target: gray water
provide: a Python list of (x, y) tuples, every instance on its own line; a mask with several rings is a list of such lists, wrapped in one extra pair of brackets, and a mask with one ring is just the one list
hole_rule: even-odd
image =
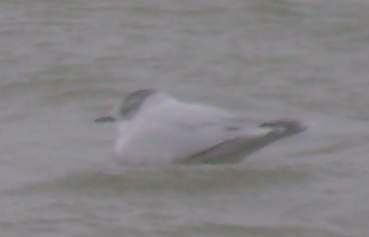
[[(369, 2), (362, 0), (345, 1), (293, 0), (154, 0), (146, 1), (126, 0), (2, 0), (0, 7), (0, 235), (9, 237), (32, 236), (97, 236), (150, 236), (193, 236), (314, 237), (369, 236), (369, 129), (367, 125), (369, 118)], [(93, 124), (94, 119), (109, 112), (133, 89), (155, 87), (183, 99), (216, 105), (241, 113), (255, 123), (275, 118), (298, 118), (309, 126), (306, 132), (273, 144), (254, 154), (240, 164), (215, 166), (115, 167), (112, 145), (114, 134), (114, 126)]]

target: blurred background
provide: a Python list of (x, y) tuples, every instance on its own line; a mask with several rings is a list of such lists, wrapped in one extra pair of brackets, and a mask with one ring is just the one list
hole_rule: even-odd
[[(153, 0), (2, 0), (0, 7), (0, 234), (7, 237), (30, 236), (133, 236), (250, 236), (267, 237), (284, 236), (315, 237), (368, 236), (369, 200), (369, 130), (368, 126), (369, 112), (369, 2), (365, 0), (308, 0)], [(185, 167), (116, 168), (113, 161), (112, 146), (115, 134), (113, 125), (96, 125), (93, 120), (112, 111), (127, 93), (141, 88), (156, 88), (186, 100), (212, 104), (240, 113), (255, 123), (276, 118), (298, 118), (310, 127), (303, 134), (272, 144), (236, 165)]]

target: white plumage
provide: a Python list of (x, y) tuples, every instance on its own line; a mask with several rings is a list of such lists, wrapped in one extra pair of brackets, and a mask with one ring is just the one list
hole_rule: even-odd
[(107, 117), (101, 118), (95, 121), (117, 121), (118, 133), (115, 146), (115, 151), (120, 162), (127, 164), (187, 163), (230, 163), (240, 161), (248, 154), (279, 138), (298, 133), (305, 129), (298, 121), (284, 120), (263, 124), (251, 129), (246, 127), (243, 119), (224, 110), (208, 105), (185, 103), (170, 96), (151, 89), (146, 89), (133, 92), (126, 97), (116, 118)]

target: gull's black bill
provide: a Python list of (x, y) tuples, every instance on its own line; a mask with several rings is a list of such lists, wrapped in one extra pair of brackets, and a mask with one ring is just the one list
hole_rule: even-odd
[(98, 118), (94, 120), (94, 122), (101, 123), (109, 123), (117, 121), (115, 120), (117, 119), (111, 116), (104, 116), (99, 118)]

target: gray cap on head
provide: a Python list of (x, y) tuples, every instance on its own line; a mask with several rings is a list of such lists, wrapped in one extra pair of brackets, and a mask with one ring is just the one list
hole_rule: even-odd
[(157, 93), (157, 91), (153, 89), (143, 89), (132, 92), (127, 96), (126, 96), (120, 108), (119, 109), (119, 114), (122, 118), (127, 119), (131, 118), (133, 115), (137, 113), (137, 112), (146, 100), (147, 99), (152, 96), (152, 95)]
[(93, 121), (97, 122), (104, 122), (102, 123), (109, 122), (114, 122), (118, 119), (129, 119), (133, 117), (139, 110), (140, 108), (147, 99), (158, 92), (154, 89), (140, 89), (142, 90), (137, 90), (131, 93), (127, 96), (124, 99), (122, 104), (119, 108), (117, 117), (115, 116), (105, 116), (98, 118)]

